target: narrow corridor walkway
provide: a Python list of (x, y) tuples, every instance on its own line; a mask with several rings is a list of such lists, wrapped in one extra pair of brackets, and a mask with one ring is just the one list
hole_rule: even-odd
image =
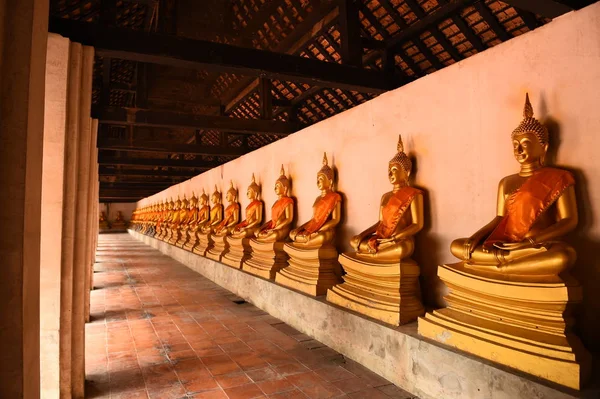
[(125, 234), (102, 234), (100, 238), (91, 299), (91, 321), (86, 327), (86, 398), (161, 398), (302, 398), (413, 398), (409, 394), (361, 366), (278, 320), (168, 257)]

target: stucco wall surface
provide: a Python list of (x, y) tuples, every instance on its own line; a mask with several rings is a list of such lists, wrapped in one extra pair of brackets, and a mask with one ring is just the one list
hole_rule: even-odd
[(339, 231), (339, 250), (349, 250), (348, 238), (376, 222), (380, 196), (391, 188), (387, 178), (387, 162), (394, 156), (398, 134), (402, 134), (407, 153), (415, 157), (415, 185), (426, 190), (426, 227), (418, 236), (415, 257), (422, 267), (424, 297), (429, 306), (443, 305), (444, 286), (435, 277), (438, 264), (455, 261), (449, 250), (451, 240), (471, 234), (494, 217), (497, 185), (502, 177), (519, 171), (512, 154), (510, 134), (521, 120), (525, 93), (529, 92), (537, 118), (546, 123), (551, 133), (550, 163), (573, 170), (576, 177), (580, 216), (579, 228), (569, 239), (578, 251), (579, 259), (574, 273), (585, 286), (585, 305), (579, 326), (587, 346), (599, 349), (593, 338), (600, 336), (600, 255), (600, 160), (596, 154), (600, 144), (600, 89), (600, 2), (581, 10), (565, 15), (544, 26), (370, 101), (141, 201), (139, 207), (166, 198), (211, 191), (216, 183), (225, 192), (231, 179), (240, 190), (242, 207), (248, 204), (245, 194), (252, 172), (263, 186), (263, 198), (267, 206), (266, 216), (270, 218), (270, 207), (276, 199), (273, 188), (282, 163), (292, 179), (292, 194), (297, 200), (297, 219), (301, 224), (311, 217), (311, 205), (317, 195), (316, 176), (325, 150), (338, 173), (337, 189), (344, 195), (344, 219)]

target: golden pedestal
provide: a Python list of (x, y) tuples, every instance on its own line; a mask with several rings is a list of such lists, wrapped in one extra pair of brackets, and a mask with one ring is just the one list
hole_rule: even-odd
[(192, 252), (202, 256), (206, 256), (207, 251), (214, 245), (211, 235), (211, 233), (207, 233), (207, 234), (198, 231), (197, 235), (198, 239), (197, 245), (193, 248)]
[(111, 223), (111, 229), (114, 230), (126, 230), (127, 228), (126, 223), (122, 222), (118, 222), (116, 221)]
[(255, 275), (268, 279), (274, 279), (277, 272), (288, 265), (288, 256), (284, 250), (285, 242), (271, 242), (263, 243), (251, 238), (250, 241), (251, 253), (248, 259), (244, 261), (242, 268), (243, 270)]
[(210, 247), (208, 249), (205, 256), (213, 260), (220, 262), (222, 257), (229, 249), (229, 245), (226, 240), (226, 236), (221, 236), (211, 235), (211, 239), (214, 244)]
[(188, 230), (187, 236), (188, 234), (188, 236), (187, 240), (183, 246), (183, 249), (192, 252), (194, 247), (198, 244), (198, 241), (197, 232), (193, 232)]
[(440, 266), (438, 275), (451, 291), (445, 298), (448, 304), (447, 308), (434, 311), (419, 319), (418, 330), (421, 335), (456, 348), (533, 375), (578, 390), (590, 373), (591, 357), (578, 338), (570, 330), (573, 324), (572, 306), (582, 301), (582, 290), (578, 283), (571, 278), (563, 279), (556, 277), (556, 281), (548, 283), (535, 283), (535, 276), (522, 276), (516, 281), (497, 274), (466, 270), (462, 263)]
[(228, 251), (222, 255), (221, 262), (229, 266), (240, 269), (245, 260), (249, 258), (251, 253), (250, 238), (234, 238), (229, 235), (226, 239), (229, 247)]
[(175, 245), (179, 239), (181, 234), (179, 228), (173, 228), (175, 229), (171, 229), (171, 233), (168, 239), (168, 243), (172, 245)]
[(297, 290), (313, 296), (325, 295), (330, 288), (337, 284), (341, 283), (341, 267), (337, 259), (339, 254), (336, 249), (331, 245), (310, 249), (301, 248), (290, 243), (284, 245), (284, 250), (290, 257), (288, 266), (280, 270), (276, 275), (275, 281), (283, 285)]
[(176, 242), (175, 245), (180, 248), (182, 249), (189, 239), (188, 232), (188, 230), (179, 230), (179, 238)]
[(103, 222), (99, 222), (99, 231), (101, 232), (108, 231), (110, 228), (109, 224), (105, 221)]
[(421, 300), (419, 280), (420, 269), (417, 263), (411, 259), (405, 259), (392, 263), (371, 263), (356, 257), (355, 253), (340, 254), (339, 261), (346, 272), (343, 283), (335, 286), (327, 292), (327, 301), (393, 325), (401, 325), (413, 321), (424, 314), (424, 310)]

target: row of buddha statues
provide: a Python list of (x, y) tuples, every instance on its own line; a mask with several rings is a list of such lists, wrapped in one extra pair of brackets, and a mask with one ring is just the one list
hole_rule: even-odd
[(117, 211), (117, 214), (115, 220), (109, 221), (105, 211), (101, 211), (99, 217), (99, 231), (116, 230), (125, 230), (127, 227), (127, 223), (124, 219), (124, 217), (121, 211)]
[(152, 205), (136, 210), (132, 218), (133, 228), (142, 233), (313, 296), (326, 295), (326, 299), (334, 304), (396, 326), (418, 320), (418, 332), (424, 337), (577, 390), (589, 374), (591, 357), (573, 331), (573, 306), (582, 300), (581, 287), (569, 272), (576, 260), (576, 252), (562, 238), (577, 227), (578, 219), (573, 175), (565, 170), (544, 165), (549, 143), (548, 131), (535, 117), (527, 95), (522, 119), (511, 135), (514, 157), (520, 165), (520, 172), (503, 178), (499, 184), (495, 218), (469, 237), (455, 240), (449, 250), (460, 262), (438, 266), (438, 276), (448, 286), (447, 307), (426, 313), (422, 304), (419, 282), (420, 266), (411, 258), (415, 247), (414, 237), (424, 226), (424, 196), (422, 191), (410, 185), (412, 162), (405, 152), (400, 137), (396, 155), (388, 162), (388, 177), (393, 189), (381, 197), (377, 222), (350, 240), (352, 251), (338, 254), (334, 244), (336, 230), (340, 223), (342, 196), (334, 190), (334, 172), (324, 155), (322, 168), (317, 172), (317, 186), (320, 192), (313, 205), (313, 218), (293, 229), (294, 201), (290, 196), (290, 182), (282, 169), (274, 188), (278, 198), (271, 210), (271, 220), (262, 225), (264, 212), (254, 175), (246, 193), (250, 201), (241, 222), (237, 192), (232, 183), (226, 195), (228, 206), (224, 209), (216, 186), (209, 201), (208, 195)]

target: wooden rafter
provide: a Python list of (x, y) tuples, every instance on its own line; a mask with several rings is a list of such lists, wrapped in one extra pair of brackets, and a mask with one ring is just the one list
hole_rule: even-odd
[(156, 170), (134, 169), (116, 169), (110, 168), (106, 166), (99, 166), (99, 176), (138, 176), (161, 177), (174, 177), (172, 178), (181, 177), (191, 177), (196, 175), (200, 172), (191, 170)]
[(219, 166), (219, 163), (215, 162), (210, 162), (199, 160), (188, 160), (157, 158), (140, 158), (118, 157), (110, 157), (100, 154), (98, 158), (98, 163), (101, 165), (126, 166), (147, 166), (170, 167), (207, 170)]
[(98, 55), (136, 61), (190, 68), (227, 72), (266, 77), (273, 79), (288, 80), (329, 87), (336, 87), (353, 90), (380, 93), (394, 88), (397, 84), (386, 79), (385, 75), (374, 71), (356, 68), (338, 64), (317, 61), (295, 56), (254, 49), (237, 47), (224, 44), (165, 35), (104, 26), (59, 18), (51, 18), (49, 30), (67, 37), (74, 41), (94, 46)]
[(195, 144), (181, 144), (168, 141), (143, 141), (131, 142), (124, 140), (110, 140), (102, 139), (98, 141), (98, 150), (112, 150), (130, 152), (174, 153), (213, 156), (233, 156), (237, 157), (245, 154), (251, 151), (247, 148), (241, 147), (217, 146), (210, 146)]
[(572, 11), (576, 8), (562, 2), (551, 0), (502, 0), (506, 3), (516, 8), (546, 17), (552, 19), (571, 11)]

